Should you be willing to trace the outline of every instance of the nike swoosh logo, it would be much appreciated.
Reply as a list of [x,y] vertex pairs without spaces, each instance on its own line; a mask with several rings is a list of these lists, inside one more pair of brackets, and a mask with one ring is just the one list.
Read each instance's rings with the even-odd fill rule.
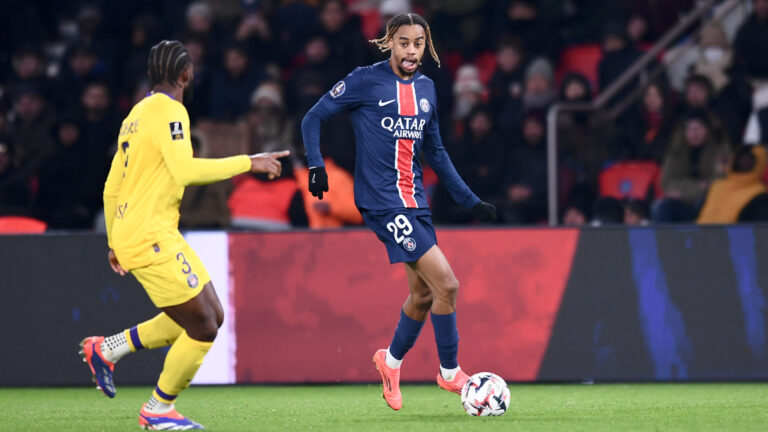
[[393,102],[395,102],[395,99],[391,100],[385,102],[382,102],[382,100],[379,100],[378,104],[380,107],[385,106]]
[[316,174],[313,174],[311,181],[311,183],[315,183]]

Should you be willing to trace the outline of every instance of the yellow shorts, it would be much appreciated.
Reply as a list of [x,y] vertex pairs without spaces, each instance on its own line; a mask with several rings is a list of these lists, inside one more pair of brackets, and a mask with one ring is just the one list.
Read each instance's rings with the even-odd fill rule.
[[204,265],[193,249],[185,242],[177,246],[177,250],[172,251],[174,258],[144,267],[131,270],[132,273],[144,288],[155,306],[159,308],[181,304],[197,296],[203,288],[211,279]]

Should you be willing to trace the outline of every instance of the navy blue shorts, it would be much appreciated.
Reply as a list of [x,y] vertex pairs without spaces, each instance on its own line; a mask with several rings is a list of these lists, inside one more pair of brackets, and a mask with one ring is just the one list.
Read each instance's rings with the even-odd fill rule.
[[385,244],[389,257],[390,263],[405,262],[413,262],[417,260],[433,246],[437,244],[436,235],[431,219],[431,213],[429,209],[402,209],[375,211],[363,210],[361,213],[365,222],[376,234],[379,239]]

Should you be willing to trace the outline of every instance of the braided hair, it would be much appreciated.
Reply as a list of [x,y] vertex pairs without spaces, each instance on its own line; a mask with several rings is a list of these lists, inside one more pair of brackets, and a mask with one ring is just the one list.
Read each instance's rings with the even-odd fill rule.
[[166,83],[174,85],[185,69],[191,64],[192,60],[187,48],[180,42],[175,40],[171,41],[167,40],[163,40],[151,48],[148,60],[148,75],[150,83],[150,88],[160,84]]
[[388,41],[392,39],[399,28],[403,25],[418,25],[422,26],[425,32],[427,45],[431,56],[435,60],[439,68],[441,63],[435,50],[433,40],[432,40],[430,27],[424,18],[418,14],[414,13],[403,13],[392,18],[388,21],[385,35],[378,39],[369,40],[369,42],[373,43],[383,52],[389,51]]

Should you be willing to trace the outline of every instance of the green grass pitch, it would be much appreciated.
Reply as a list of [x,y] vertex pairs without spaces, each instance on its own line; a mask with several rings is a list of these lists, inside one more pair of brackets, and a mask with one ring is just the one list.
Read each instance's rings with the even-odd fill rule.
[[[583,431],[768,431],[768,384],[758,383],[718,384],[559,384],[511,385],[511,407],[504,416],[477,418],[466,416],[460,405],[459,396],[438,389],[436,385],[403,385],[404,408],[399,412],[391,411],[380,396],[380,385],[287,386],[235,386],[193,387],[183,394],[177,406],[180,412],[201,423],[211,431]],[[138,429],[137,413],[150,392],[151,387],[118,387],[117,398],[110,400],[93,388],[0,388],[0,431],[129,431]]]

